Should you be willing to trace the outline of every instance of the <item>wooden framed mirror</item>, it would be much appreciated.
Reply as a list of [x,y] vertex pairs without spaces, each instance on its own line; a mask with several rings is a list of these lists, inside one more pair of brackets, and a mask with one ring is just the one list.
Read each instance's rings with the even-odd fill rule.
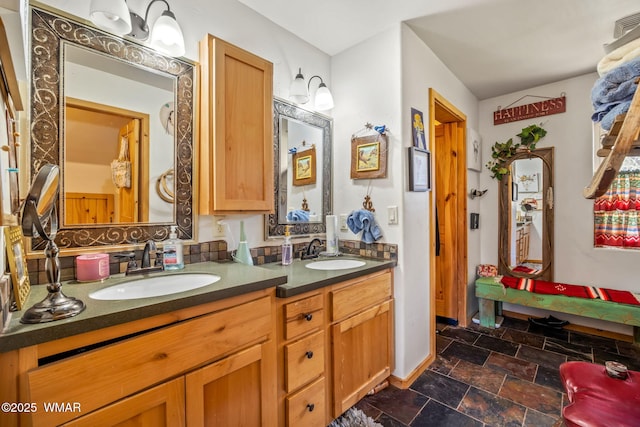
[[554,241],[553,194],[553,147],[518,152],[508,161],[509,174],[504,176],[499,183],[499,274],[517,277],[536,278],[549,281],[553,280]]
[[[177,225],[180,239],[192,240],[194,235],[193,188],[192,184],[195,66],[184,59],[169,57],[126,39],[106,33],[75,17],[31,5],[31,124],[31,177],[35,176],[44,163],[60,166],[62,184],[59,201],[60,228],[56,237],[57,246],[66,252],[79,248],[133,245],[150,239],[160,241],[168,238],[171,225]],[[124,138],[123,130],[140,129],[134,134],[140,142],[129,145],[143,147],[127,156],[136,164],[131,169],[131,183],[122,192],[113,179],[111,164]],[[111,195],[114,212],[100,217],[95,214],[78,219],[71,211],[94,199],[86,195]],[[172,171],[172,200],[167,201],[155,192],[155,182],[165,171]],[[108,133],[106,123],[115,121],[116,116],[126,116],[126,121],[112,126],[115,130],[111,152],[106,155],[104,150],[108,144],[99,138]],[[79,125],[72,107],[86,115],[89,111],[109,118],[89,127],[87,119]],[[32,238],[29,250],[34,252],[42,250],[46,242],[39,238]],[[108,198],[96,198],[99,202],[106,200],[95,212],[108,211]],[[169,110],[170,126],[163,116],[164,110]],[[106,178],[97,179],[98,171],[106,171]],[[133,120],[140,124],[135,127],[127,124]],[[90,181],[98,182],[95,187],[88,188]],[[73,198],[78,194],[82,195],[79,201]],[[127,132],[127,140],[134,140]]]

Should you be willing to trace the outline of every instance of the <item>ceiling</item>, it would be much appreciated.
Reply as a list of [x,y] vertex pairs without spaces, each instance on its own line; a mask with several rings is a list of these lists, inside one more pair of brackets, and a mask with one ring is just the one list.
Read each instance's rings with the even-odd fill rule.
[[329,55],[335,55],[400,22],[405,22],[434,52],[453,73],[481,100],[592,72],[605,54],[602,45],[612,42],[615,20],[640,12],[640,1],[634,0],[334,0],[238,0]]

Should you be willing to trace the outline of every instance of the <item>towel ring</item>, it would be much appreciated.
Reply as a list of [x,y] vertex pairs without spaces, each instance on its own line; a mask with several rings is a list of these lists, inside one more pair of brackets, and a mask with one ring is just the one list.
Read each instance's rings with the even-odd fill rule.
[[174,174],[174,169],[169,169],[160,175],[156,181],[156,190],[160,198],[164,201],[168,203],[174,203],[175,197],[174,193],[167,184],[167,178],[173,178]]

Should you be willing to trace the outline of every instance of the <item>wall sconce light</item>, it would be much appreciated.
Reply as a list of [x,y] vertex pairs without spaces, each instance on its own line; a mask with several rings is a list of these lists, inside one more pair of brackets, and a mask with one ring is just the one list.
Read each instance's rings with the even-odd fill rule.
[[306,85],[300,67],[299,71],[290,87],[290,99],[296,103],[301,104],[306,104],[309,100],[310,96],[309,95],[310,83],[315,77],[321,80],[315,95],[315,108],[320,111],[332,109],[334,106],[333,98],[328,88],[320,76],[316,75],[312,76]]
[[[185,52],[185,46],[183,34],[174,14],[166,0],[151,0],[147,7],[144,19],[128,9],[125,0],[92,0],[90,7],[90,17],[93,23],[102,28],[119,35],[127,35],[139,40],[145,40],[150,39],[150,46],[164,54],[172,56],[182,56]],[[148,17],[151,6],[158,1],[164,2],[167,8],[155,22],[149,32]]]

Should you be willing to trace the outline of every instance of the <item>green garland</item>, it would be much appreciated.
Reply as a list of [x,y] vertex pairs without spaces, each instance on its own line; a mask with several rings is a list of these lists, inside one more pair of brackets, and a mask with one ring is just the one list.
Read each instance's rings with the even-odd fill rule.
[[515,155],[518,151],[523,149],[530,150],[534,150],[536,145],[548,132],[539,125],[534,124],[522,129],[521,133],[517,134],[520,139],[520,143],[514,143],[512,138],[503,143],[496,142],[492,148],[492,160],[487,163],[486,167],[493,173],[492,178],[499,180],[504,176],[509,174],[509,169],[507,165],[509,159]]

